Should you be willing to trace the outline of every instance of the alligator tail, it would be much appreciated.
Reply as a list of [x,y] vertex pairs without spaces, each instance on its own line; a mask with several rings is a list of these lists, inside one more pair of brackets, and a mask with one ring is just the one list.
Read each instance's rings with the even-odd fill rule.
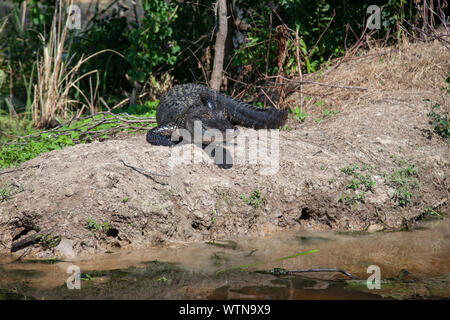
[[255,128],[256,129],[276,129],[284,125],[287,119],[288,114],[287,110],[284,110],[273,108],[264,109],[247,104],[236,100],[230,97],[219,94],[216,98],[218,100],[218,105],[223,106],[226,115],[228,119],[232,124]]

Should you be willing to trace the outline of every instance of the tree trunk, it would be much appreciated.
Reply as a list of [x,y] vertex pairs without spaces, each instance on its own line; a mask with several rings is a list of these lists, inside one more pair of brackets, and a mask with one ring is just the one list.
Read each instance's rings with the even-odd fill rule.
[[216,6],[217,4],[218,17],[219,25],[217,35],[216,37],[214,62],[210,85],[214,90],[219,90],[222,82],[222,77],[224,60],[225,48],[225,44],[227,36],[228,31],[227,14],[227,9],[226,0],[218,0]]

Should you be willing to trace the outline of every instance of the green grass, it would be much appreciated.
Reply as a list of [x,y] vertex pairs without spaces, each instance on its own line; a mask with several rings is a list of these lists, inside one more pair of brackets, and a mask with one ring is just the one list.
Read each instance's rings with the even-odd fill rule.
[[[5,168],[18,165],[43,153],[55,150],[60,150],[66,147],[74,145],[78,143],[83,143],[90,142],[96,139],[104,140],[110,137],[106,134],[94,136],[86,130],[91,126],[93,121],[101,119],[102,115],[99,115],[92,118],[77,121],[69,126],[68,124],[62,126],[60,130],[77,130],[71,131],[70,136],[66,135],[57,136],[56,134],[46,133],[42,133],[39,137],[32,139],[20,139],[13,144],[5,144],[1,146],[0,153],[0,168]],[[136,116],[145,117],[154,117],[156,113],[156,107],[160,101],[149,101],[142,105],[133,105],[127,108],[115,110],[114,113],[125,113]],[[29,126],[25,126],[21,131],[10,127],[10,134],[15,135],[19,134],[28,135],[41,132],[38,130],[34,130]],[[117,123],[107,123],[97,126],[95,131],[106,131],[117,126]],[[136,124],[133,126],[148,126],[148,124]],[[105,116],[106,119],[113,119],[113,116]],[[2,120],[5,121],[5,116]],[[125,128],[123,131],[127,131]]]
[[1,146],[0,157],[0,168],[4,168],[18,165],[26,161],[34,158],[42,153],[51,151],[55,150],[59,150],[65,147],[74,145],[73,140],[65,136],[62,136],[55,139],[46,139],[43,135],[43,140],[39,141],[35,141],[23,142],[20,144],[14,144]]

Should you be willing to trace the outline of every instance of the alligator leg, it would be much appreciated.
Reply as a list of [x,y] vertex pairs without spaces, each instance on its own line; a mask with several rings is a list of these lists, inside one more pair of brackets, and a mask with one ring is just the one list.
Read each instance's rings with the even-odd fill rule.
[[[233,159],[231,153],[225,148],[220,144],[213,143],[211,144],[202,146],[203,151],[210,157],[219,168],[224,169],[229,169],[233,167]],[[218,151],[217,155],[216,151]],[[213,149],[210,148],[213,147]]]
[[159,126],[149,130],[146,137],[147,142],[154,145],[172,146],[175,145],[175,142],[171,140],[171,136],[174,130],[178,128],[174,125],[165,125],[163,126]]

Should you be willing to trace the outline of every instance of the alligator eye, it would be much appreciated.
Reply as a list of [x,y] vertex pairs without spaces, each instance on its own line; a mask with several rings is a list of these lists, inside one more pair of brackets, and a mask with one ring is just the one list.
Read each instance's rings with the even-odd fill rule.
[[211,110],[215,110],[215,106],[214,105],[211,101],[207,100],[206,99],[205,103],[207,107]]
[[204,95],[202,94],[201,93],[200,98],[202,103],[209,109],[214,111],[215,109],[216,111],[216,108],[213,102]]

